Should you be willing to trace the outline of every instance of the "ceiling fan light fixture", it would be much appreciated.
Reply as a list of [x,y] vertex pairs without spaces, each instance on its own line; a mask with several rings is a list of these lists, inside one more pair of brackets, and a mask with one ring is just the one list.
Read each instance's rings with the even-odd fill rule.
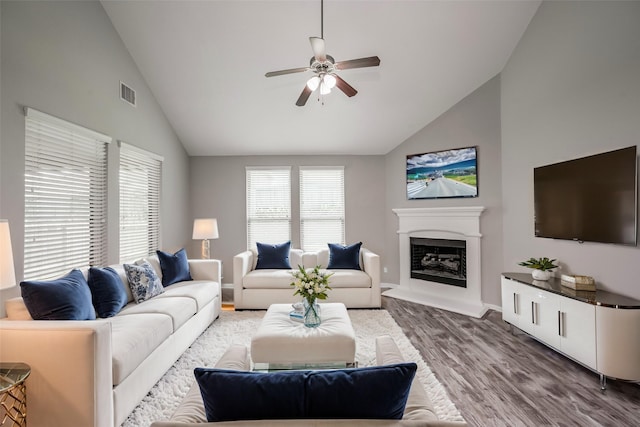
[[307,86],[312,92],[316,90],[320,84],[321,80],[318,76],[313,76],[306,82]]
[[331,93],[331,88],[324,80],[320,85],[320,94],[322,95],[326,95]]
[[330,89],[334,88],[336,85],[337,80],[336,79],[332,74],[326,74],[323,79],[324,84]]

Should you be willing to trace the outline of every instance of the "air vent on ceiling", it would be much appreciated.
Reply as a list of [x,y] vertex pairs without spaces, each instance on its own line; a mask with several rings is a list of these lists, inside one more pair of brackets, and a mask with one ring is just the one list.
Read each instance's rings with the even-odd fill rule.
[[128,86],[120,80],[120,98],[124,101],[132,105],[132,106],[136,106],[136,94],[135,90]]

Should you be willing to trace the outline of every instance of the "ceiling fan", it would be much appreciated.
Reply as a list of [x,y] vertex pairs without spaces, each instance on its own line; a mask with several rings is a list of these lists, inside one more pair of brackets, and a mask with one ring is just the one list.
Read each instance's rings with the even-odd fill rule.
[[312,93],[319,88],[321,95],[329,94],[334,87],[337,87],[349,97],[353,97],[358,91],[336,74],[336,71],[358,68],[378,66],[381,63],[379,57],[375,56],[336,62],[332,56],[326,54],[323,33],[323,0],[321,0],[321,37],[309,37],[314,56],[310,60],[310,66],[269,72],[264,75],[267,77],[271,77],[307,71],[315,73],[307,82],[303,90],[296,103],[297,106],[304,106]]

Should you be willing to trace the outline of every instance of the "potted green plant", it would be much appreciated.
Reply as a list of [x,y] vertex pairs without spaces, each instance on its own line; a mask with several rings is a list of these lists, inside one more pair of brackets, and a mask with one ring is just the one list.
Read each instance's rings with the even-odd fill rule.
[[533,279],[547,281],[551,276],[553,270],[559,266],[553,263],[557,260],[555,259],[550,259],[546,257],[541,258],[530,258],[529,260],[518,263],[518,265],[533,269],[532,274]]

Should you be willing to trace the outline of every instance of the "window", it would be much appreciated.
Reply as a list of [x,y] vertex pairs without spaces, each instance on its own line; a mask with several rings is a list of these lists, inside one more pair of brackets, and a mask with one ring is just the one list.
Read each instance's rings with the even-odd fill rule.
[[48,279],[61,276],[78,267],[105,265],[107,260],[107,230],[106,223],[107,205],[107,172],[106,145],[112,141],[109,137],[27,107],[25,123],[25,190],[24,279]]
[[300,167],[300,228],[301,248],[306,251],[316,251],[327,247],[327,243],[337,243],[344,244],[345,240],[344,172],[344,167]]
[[120,203],[120,262],[127,262],[152,254],[160,247],[160,201],[163,158],[157,155],[120,141],[119,199]]
[[291,239],[291,194],[290,167],[270,168],[260,168],[246,167],[247,224],[247,248],[256,248],[256,242],[275,243],[282,243]]

